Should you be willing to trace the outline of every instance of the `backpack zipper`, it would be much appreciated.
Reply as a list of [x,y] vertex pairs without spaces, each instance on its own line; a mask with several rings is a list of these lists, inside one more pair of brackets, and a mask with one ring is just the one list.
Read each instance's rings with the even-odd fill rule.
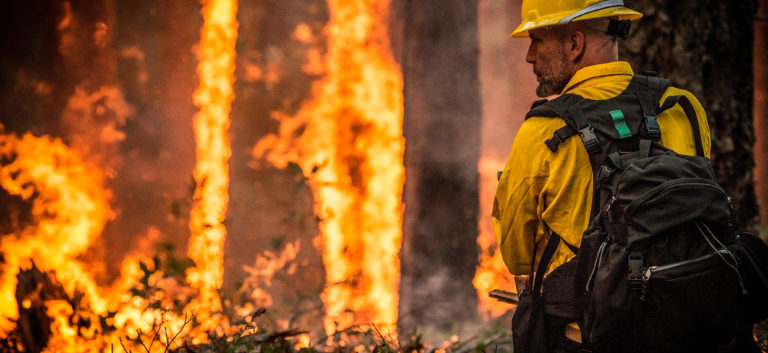
[[[644,281],[647,281],[651,279],[655,273],[661,272],[680,267],[688,265],[694,263],[706,260],[717,255],[715,253],[711,253],[706,255],[696,258],[679,262],[668,264],[667,265],[653,266],[648,267],[644,273],[643,278]],[[718,250],[717,252],[724,255],[728,252],[724,250]]]
[[689,265],[695,263],[707,260],[715,256],[720,256],[728,254],[728,251],[724,250],[719,250],[715,253],[711,253],[697,258],[665,265],[653,266],[649,266],[644,272],[642,278],[643,283],[640,298],[641,301],[644,301],[646,292],[647,283],[653,278],[655,274],[677,268]]
[[589,276],[586,285],[585,290],[588,294],[590,292],[590,288],[595,275],[602,261],[602,258],[604,254],[606,246],[614,239],[611,235],[608,235],[606,239],[603,241],[598,249],[595,262]]
[[649,200],[667,192],[673,189],[682,188],[690,188],[705,187],[716,191],[725,196],[731,206],[729,195],[720,187],[715,183],[694,182],[682,181],[670,184],[662,188],[633,201],[625,208],[626,212],[625,213],[630,215],[633,214],[636,209]]

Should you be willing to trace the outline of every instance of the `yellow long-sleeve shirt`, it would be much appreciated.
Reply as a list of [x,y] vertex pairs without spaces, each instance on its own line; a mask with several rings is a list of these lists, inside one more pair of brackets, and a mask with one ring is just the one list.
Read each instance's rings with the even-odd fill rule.
[[[503,259],[510,272],[517,275],[530,273],[531,257],[535,252],[538,259],[552,230],[567,243],[579,247],[583,233],[588,226],[593,193],[592,173],[587,152],[577,135],[560,144],[556,152],[552,152],[543,144],[558,129],[566,125],[563,119],[549,117],[531,117],[523,123],[514,140],[512,148],[497,187],[492,213],[494,226]],[[586,67],[576,72],[564,89],[563,93],[576,94],[591,100],[603,100],[613,98],[626,89],[634,74],[628,62],[613,62]],[[681,107],[677,105],[656,117],[662,133],[661,144],[681,154],[695,155],[695,146],[691,126]],[[705,111],[697,99],[688,91],[669,87],[659,102],[660,106],[668,96],[685,95],[696,110],[705,156],[710,157],[710,134]],[[575,256],[565,244],[561,243],[551,261],[550,271]]]

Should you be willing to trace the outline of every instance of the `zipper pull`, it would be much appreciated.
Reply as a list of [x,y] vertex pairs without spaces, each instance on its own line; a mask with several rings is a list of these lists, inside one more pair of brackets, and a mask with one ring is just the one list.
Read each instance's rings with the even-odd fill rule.
[[585,293],[590,293],[593,279],[601,263],[602,259],[605,249],[609,242],[609,240],[607,239],[602,242],[600,247],[598,249],[593,267],[587,280],[585,289]]
[[608,202],[606,206],[605,206],[603,211],[607,213],[608,212],[609,212],[612,206],[616,200],[615,196],[611,196],[611,197]]
[[640,300],[641,302],[645,302],[647,289],[647,285],[649,280],[657,269],[657,266],[651,266],[646,269],[643,274],[642,279],[642,285],[641,289]]
[[646,282],[652,277],[653,273],[657,270],[658,266],[651,266],[647,268],[642,277],[642,279],[645,283]]
[[733,205],[731,196],[727,195],[726,195],[729,208],[730,216],[730,223],[736,222],[735,221],[735,210]]
[[603,210],[603,214],[607,215],[608,221],[610,223],[615,223],[615,221],[614,212],[610,211],[613,205],[616,200],[616,197],[612,195]]

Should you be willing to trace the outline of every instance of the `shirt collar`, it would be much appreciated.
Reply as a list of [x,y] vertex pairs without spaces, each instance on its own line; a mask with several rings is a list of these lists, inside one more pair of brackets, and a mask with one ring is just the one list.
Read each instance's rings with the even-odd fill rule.
[[629,63],[625,61],[618,61],[607,63],[594,65],[585,67],[578,70],[572,77],[563,90],[562,94],[566,93],[577,86],[587,84],[587,82],[595,78],[614,75],[625,75],[634,76],[634,73]]

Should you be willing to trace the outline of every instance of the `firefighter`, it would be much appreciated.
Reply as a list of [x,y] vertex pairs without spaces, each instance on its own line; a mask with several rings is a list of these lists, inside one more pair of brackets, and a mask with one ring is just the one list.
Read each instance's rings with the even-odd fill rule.
[[[563,119],[532,116],[525,120],[515,137],[511,151],[498,183],[492,213],[494,226],[502,256],[509,271],[524,286],[526,277],[536,265],[551,234],[556,233],[561,239],[548,268],[549,273],[574,257],[589,222],[593,193],[593,175],[587,151],[579,138],[571,138],[561,142],[554,153],[543,144],[566,124]],[[539,97],[567,94],[578,95],[591,100],[607,100],[622,93],[635,75],[629,63],[618,59],[618,40],[626,38],[631,21],[641,18],[643,14],[625,7],[622,0],[522,0],[522,22],[510,36],[531,39],[526,60],[532,66],[538,82],[536,93]],[[696,155],[694,135],[700,136],[704,154],[709,158],[711,143],[706,114],[700,103],[690,92],[670,86],[661,97],[660,104],[669,96],[684,95],[692,104],[700,131],[695,135],[682,107],[676,105],[656,117],[661,131],[661,144],[681,154]],[[578,325],[572,323],[548,329],[550,351],[577,352],[582,339]]]

